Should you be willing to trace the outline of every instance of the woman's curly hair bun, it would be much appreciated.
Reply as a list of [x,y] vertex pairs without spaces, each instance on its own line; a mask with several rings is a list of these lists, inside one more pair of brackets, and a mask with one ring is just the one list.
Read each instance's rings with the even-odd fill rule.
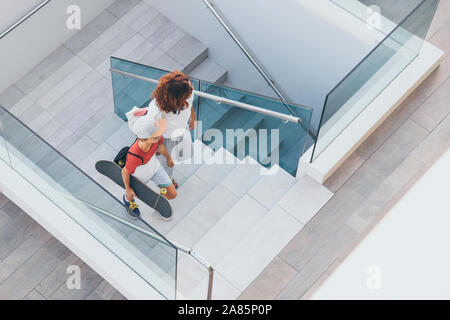
[[160,109],[167,113],[171,112],[177,114],[182,110],[189,106],[187,100],[191,95],[193,90],[188,76],[176,70],[167,74],[160,78],[157,87],[150,98],[155,99]]

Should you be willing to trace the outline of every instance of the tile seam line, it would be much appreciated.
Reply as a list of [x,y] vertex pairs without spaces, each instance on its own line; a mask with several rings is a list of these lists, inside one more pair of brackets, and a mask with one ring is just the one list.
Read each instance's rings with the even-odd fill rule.
[[[342,262],[337,256],[327,267],[319,276],[317,280],[308,288],[307,292],[301,296],[298,300],[312,300],[310,299],[314,294],[327,280],[336,270],[340,265]],[[321,282],[321,283],[318,288],[316,288],[313,293],[312,291],[309,295],[308,292],[318,283],[316,282]],[[332,272],[330,269],[334,263],[338,263],[337,264]],[[330,276],[324,277],[328,271],[331,271]],[[325,278],[323,280],[322,277],[323,277]]]
[[[433,132],[435,128],[434,127],[431,131],[429,130],[419,123],[414,119],[410,117],[408,117],[407,120],[409,120],[419,127],[426,131],[427,132],[427,136],[431,134],[431,132]],[[438,126],[437,124],[436,127]]]
[[[90,69],[82,79],[69,88],[68,92],[69,91],[81,81],[85,79],[85,77],[89,75],[90,72],[94,71],[98,72],[93,68],[85,61],[80,57],[78,55],[74,55],[73,57],[68,60],[50,75],[42,82],[31,91],[27,94],[25,94],[27,98],[45,110],[47,110],[49,106],[46,108],[39,103],[39,99],[40,101],[50,90],[54,89],[54,86],[41,97],[39,97],[36,101],[32,96],[31,98],[30,93],[45,81],[46,81],[58,71],[71,60],[75,58],[76,57]],[[64,80],[67,79],[72,76],[72,72],[62,79]],[[39,64],[48,56],[37,63]],[[63,81],[61,80],[56,83],[58,84],[57,85]],[[58,98],[56,101],[51,104],[53,104],[59,100]],[[16,86],[17,84],[18,83],[13,84]]]
[[431,39],[432,41],[434,37],[448,25],[446,24],[450,24],[450,18],[446,20],[445,23],[443,23],[441,27],[432,34],[428,40],[425,40],[431,43]]
[[[344,183],[336,190],[335,194],[337,194],[343,187],[347,185],[347,183],[360,171],[358,170],[367,163],[381,147],[383,147],[388,140],[409,120],[412,121],[408,116],[404,121],[402,121],[392,133],[387,137],[383,141],[375,150],[373,150],[372,154],[363,162],[358,167]],[[368,137],[367,137],[365,141],[353,151],[353,153],[357,151],[362,144],[363,144],[376,132],[374,132]],[[385,122],[383,121],[382,125]],[[422,127],[418,125],[418,126],[422,128]],[[415,121],[414,124],[416,124]]]
[[[51,237],[38,248],[37,248],[35,252],[24,261],[20,264],[20,266],[13,271],[10,275],[1,282],[0,283],[0,288],[2,283],[4,283],[8,279],[25,264],[32,258],[34,257],[36,253],[50,241],[53,237],[50,233],[49,233]],[[13,254],[15,250],[16,250],[26,241],[33,238],[34,237],[29,237],[23,241],[9,254],[0,262],[0,264],[4,262],[7,258]],[[39,227],[43,229],[44,231],[48,233],[48,231],[40,225],[40,224],[33,220],[33,224],[35,223],[39,225]],[[29,217],[27,213],[23,212],[21,214],[25,214]],[[31,228],[34,225],[30,225]],[[30,219],[32,219],[31,216]]]
[[44,299],[45,299],[47,298],[40,293],[40,292],[35,289],[37,288],[33,288],[21,299],[23,300],[30,294],[31,294],[32,291],[35,290],[41,295],[42,295]]
[[[75,86],[70,88],[68,91],[69,91],[82,81],[86,79],[93,72],[97,73],[100,77],[91,84],[88,88],[84,90],[65,107],[67,107],[74,103],[78,101],[80,97],[90,90],[101,81],[105,79],[96,69],[93,69],[87,73],[85,77],[75,84]],[[41,106],[46,111],[62,124],[65,124],[57,117],[64,112],[65,109],[59,111],[55,114],[47,110],[56,103],[59,99],[58,100],[51,104],[49,107],[45,108]],[[85,110],[81,109],[80,112]],[[69,120],[73,119],[71,117]],[[105,80],[109,80],[111,79],[107,79]],[[66,94],[67,92],[63,93]]]
[[[34,252],[32,256],[29,257],[26,261],[21,264],[19,268],[18,268],[6,278],[4,279],[2,283],[0,283],[0,287],[9,279],[23,266],[33,257],[46,245],[55,237],[52,237],[44,243],[41,247]],[[48,232],[45,228],[43,229]],[[44,278],[49,275],[47,274]],[[38,222],[35,222],[33,219],[34,223],[36,223]],[[38,286],[40,283],[39,281]],[[34,286],[33,289],[35,288]],[[26,214],[25,212],[24,214]],[[17,250],[17,247],[16,248]]]
[[37,104],[41,107],[54,118],[61,122],[62,123],[63,122],[56,117],[60,114],[63,113],[61,109],[57,114],[53,114],[52,112],[48,111],[49,108],[59,101],[62,97],[68,93],[73,89],[79,84],[88,78],[93,72],[98,74],[100,77],[92,84],[86,89],[79,93],[67,106],[69,106],[74,102],[78,100],[82,95],[98,82],[101,80],[102,75],[95,69],[89,66],[91,68],[82,79],[77,82],[72,86],[60,97],[46,108],[37,102],[35,103]]
[[[263,271],[278,257],[287,264],[291,267],[298,272],[297,269],[292,266],[287,262],[282,259],[279,255],[283,249],[287,246],[285,245],[281,250],[281,251],[276,254],[274,258],[271,259],[271,260],[263,269],[257,276],[257,277],[250,282],[250,284],[240,293],[243,293],[246,289],[250,287],[250,286]],[[306,225],[301,222],[300,223],[302,226],[302,228],[295,234],[293,238],[291,238],[289,242],[299,233],[300,233],[303,228]],[[289,213],[279,206],[278,206],[283,212],[290,215]],[[259,224],[261,220],[257,222],[256,223],[253,227],[255,227]],[[269,210],[264,214],[263,218],[265,217],[270,210]],[[223,258],[217,263],[218,266],[223,259]],[[250,232],[250,231],[243,237],[245,238]],[[292,218],[298,222],[298,220],[291,216]],[[228,256],[228,252],[224,257],[225,259],[225,256]],[[240,243],[239,241],[238,245]],[[276,206],[275,204],[274,207]]]
[[[334,259],[331,259],[331,262],[327,264],[325,270],[321,272],[320,273],[315,279],[311,285],[309,285],[307,289],[303,295],[292,299],[293,300],[301,300],[301,299],[314,285],[326,271],[328,271],[331,265],[334,263],[337,258],[336,256]],[[285,287],[276,297],[275,299],[278,300],[282,300],[284,299],[280,299],[280,295],[282,294],[284,289],[290,285],[288,284],[292,284],[292,281],[285,286]],[[299,271],[296,276],[298,276],[301,271]],[[310,279],[311,279],[311,277],[307,277]]]
[[[51,298],[53,297],[52,296],[63,286],[65,282],[63,281],[60,285],[47,296],[45,295],[41,292],[40,293],[49,300],[55,300]],[[79,259],[83,262],[83,266],[85,264],[83,260]],[[46,278],[50,275],[49,273]],[[55,267],[55,269],[53,271],[57,269]],[[63,262],[65,261],[60,261]]]
[[[63,281],[61,285],[59,286],[50,294],[48,299],[51,300],[58,300],[58,299],[53,297],[58,291],[60,288],[64,287],[67,282],[68,281]],[[102,280],[107,281],[104,279],[97,273],[88,265],[82,259],[77,257],[81,262],[82,260],[82,265],[78,267],[80,267],[80,269],[85,266],[86,267],[90,269],[96,273],[98,277],[100,277]],[[84,297],[79,300],[86,300],[84,299],[90,295],[90,294],[96,290],[98,286],[88,291],[88,292]]]
[[[202,53],[205,51],[206,51],[206,56],[204,60],[209,57],[209,48],[201,42],[201,41],[194,37],[189,33],[183,30],[186,34],[178,41],[168,49],[168,51],[174,47],[182,41],[186,36],[187,35],[195,39],[200,42],[203,46],[205,46],[205,50],[201,52],[201,54],[197,55],[196,56],[192,61],[199,59],[197,58],[204,54]],[[185,69],[187,66],[184,65],[175,58],[168,52],[164,51],[157,46],[159,50],[163,51],[165,53],[171,58],[182,66],[182,69]],[[195,70],[196,66],[195,68],[191,71]],[[201,64],[200,62],[199,66]]]
[[[165,51],[161,49],[158,45],[154,43],[150,40],[145,35],[141,33],[143,31],[134,29],[131,25],[122,20],[122,16],[120,19],[111,13],[114,16],[123,23],[138,34],[147,41],[155,47],[156,47],[167,55],[181,65],[183,65],[182,64],[171,56]],[[169,21],[173,23],[179,28],[181,29],[178,25],[168,18],[158,10],[152,6],[148,5],[150,6],[145,12],[149,11],[152,8],[158,11],[158,14],[148,22],[145,26],[147,26],[154,19],[160,15],[163,16]],[[150,35],[156,34],[155,33],[160,30],[164,26],[161,26],[154,32]],[[176,28],[171,32],[170,32],[169,36],[176,32]],[[175,43],[171,48],[173,47],[181,41],[181,39]],[[187,34],[190,34],[186,32],[187,31],[182,30]],[[136,6],[132,7],[135,8]],[[104,10],[107,11],[108,9]]]
[[[114,4],[115,1],[103,11],[106,11],[119,20],[123,17],[123,16],[127,14],[132,10],[138,6],[141,2],[142,4],[142,1],[140,1],[133,6],[123,15],[122,16],[122,17],[119,17],[116,15],[111,11],[110,12],[110,8],[112,4]],[[145,0],[144,2],[146,3]]]
[[[238,297],[241,295],[243,291],[242,291],[238,288],[217,269],[217,267],[214,267],[214,272],[219,274],[226,282],[239,292],[239,296]],[[214,293],[214,286],[213,288],[213,295]],[[219,265],[219,263],[216,264]],[[236,297],[235,301],[237,299]]]

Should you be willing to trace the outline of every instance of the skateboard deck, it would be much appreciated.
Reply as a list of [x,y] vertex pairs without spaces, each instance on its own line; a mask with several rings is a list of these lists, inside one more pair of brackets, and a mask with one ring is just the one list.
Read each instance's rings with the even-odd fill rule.
[[[130,185],[136,194],[137,198],[152,208],[160,214],[162,218],[166,220],[170,220],[172,216],[173,212],[172,208],[169,202],[165,197],[149,188],[149,187],[132,175],[130,175]],[[125,190],[125,187],[122,176],[122,168],[118,165],[112,161],[104,160],[99,160],[95,165],[97,171],[110,179]]]

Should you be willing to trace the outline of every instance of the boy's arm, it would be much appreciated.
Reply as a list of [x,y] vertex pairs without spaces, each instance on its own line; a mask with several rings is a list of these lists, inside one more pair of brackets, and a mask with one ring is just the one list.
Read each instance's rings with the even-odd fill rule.
[[126,168],[126,167],[122,169],[122,176],[124,183],[126,191],[126,197],[128,201],[132,201],[136,196],[133,189],[130,186],[130,174]]

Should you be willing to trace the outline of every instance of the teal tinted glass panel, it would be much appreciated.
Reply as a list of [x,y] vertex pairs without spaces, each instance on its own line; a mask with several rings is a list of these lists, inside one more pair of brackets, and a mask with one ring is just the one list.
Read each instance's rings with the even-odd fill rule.
[[[112,72],[112,78],[114,98],[114,103],[115,113],[124,120],[126,120],[125,114],[135,106],[139,108],[148,106],[153,92],[158,84]],[[141,76],[148,78],[157,80],[170,71],[158,69],[133,62],[113,57],[111,57],[111,68]],[[191,78],[191,82],[196,90],[199,90],[199,80]],[[198,102],[196,98],[194,102],[194,108],[197,109]]]
[[[198,119],[202,125],[202,140],[207,146],[215,141],[205,138],[209,129],[219,130],[222,134],[222,145],[236,156],[241,159],[249,155],[266,167],[271,167],[276,164],[293,175],[296,175],[298,161],[304,150],[306,138],[308,133],[312,109],[291,104],[285,104],[281,101],[240,90],[217,85],[202,80],[201,85],[201,91],[221,97],[289,115],[293,115],[302,119],[301,123],[286,122],[274,117],[243,109],[223,103],[218,104],[210,99],[200,98]],[[252,141],[257,143],[257,147],[253,148]],[[231,138],[231,131],[235,133]],[[227,138],[227,129],[229,133]]]
[[2,134],[7,147],[12,168],[83,228],[164,296],[168,299],[174,299],[176,290],[177,249],[156,231],[149,226],[142,220],[135,220],[130,217],[122,203],[86,175],[72,163],[50,146],[20,121],[0,106],[0,121],[2,128]]
[[425,0],[420,3],[389,35],[328,94],[322,114],[319,131],[312,160],[316,158],[375,98],[411,63],[416,58],[420,51],[438,4],[439,0]]
[[[308,133],[312,112],[311,108],[285,103],[278,100],[240,90],[225,87],[191,78],[195,90],[241,102],[273,111],[295,116],[302,119],[301,124],[291,122],[287,123],[279,119],[224,104],[219,104],[209,99],[195,96],[194,103],[197,119],[202,125],[192,132],[193,138],[201,138],[208,146],[210,141],[205,141],[199,132],[200,127],[204,131],[214,128],[222,132],[224,136],[221,146],[232,149],[233,153],[241,159],[248,155],[255,159],[265,166],[270,167],[276,164],[295,176],[299,158],[303,154]],[[148,105],[150,96],[157,84],[146,80],[120,74],[113,70],[112,74],[113,80],[115,111],[125,121],[125,114],[134,106],[142,107]],[[169,71],[155,68],[116,58],[111,58],[111,68],[131,74],[157,80]],[[240,130],[247,134],[249,129],[255,130],[258,146],[256,152],[252,153],[248,142],[239,144],[237,135],[230,146],[225,146],[227,142],[225,138],[227,130]],[[259,145],[259,141],[266,141],[266,145]],[[244,144],[245,150],[238,147]],[[276,132],[274,136],[271,132]]]

